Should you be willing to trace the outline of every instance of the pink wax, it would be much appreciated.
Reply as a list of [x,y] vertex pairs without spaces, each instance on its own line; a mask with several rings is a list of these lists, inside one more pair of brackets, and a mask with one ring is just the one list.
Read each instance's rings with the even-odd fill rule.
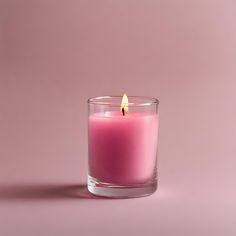
[[156,173],[156,160],[157,142],[158,122],[157,113],[147,113],[141,112],[139,113],[127,112],[124,117],[121,112],[107,112],[105,113],[95,113],[89,117],[88,141],[89,145],[89,175],[94,178],[106,183],[114,183],[124,185],[144,183],[152,179]]

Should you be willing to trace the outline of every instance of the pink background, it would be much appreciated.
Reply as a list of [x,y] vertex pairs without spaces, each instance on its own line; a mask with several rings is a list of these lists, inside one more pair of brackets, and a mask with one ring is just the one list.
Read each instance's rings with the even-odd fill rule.
[[[232,0],[122,0],[118,1],[104,0],[57,0],[0,0],[0,235],[59,235],[188,235],[236,235],[236,190],[235,186],[236,174],[236,90],[236,2]],[[148,198],[125,200],[112,200],[96,199],[88,194],[85,187],[87,168],[87,98],[91,96],[104,95],[121,95],[125,92],[129,95],[145,95],[157,97],[160,101],[159,162],[159,191]]]

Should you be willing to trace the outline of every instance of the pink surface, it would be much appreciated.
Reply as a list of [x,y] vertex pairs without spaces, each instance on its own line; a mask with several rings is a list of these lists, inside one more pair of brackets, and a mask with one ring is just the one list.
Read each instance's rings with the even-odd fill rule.
[[95,113],[89,116],[89,120],[88,137],[89,147],[88,151],[89,155],[89,175],[101,182],[124,185],[141,184],[153,180],[156,176],[156,172],[157,136],[158,129],[157,122],[157,116],[155,113],[135,112],[127,112],[124,117],[121,112],[110,112],[108,117],[102,113]]
[[[8,236],[17,235],[77,235],[187,235],[223,235],[232,236],[236,234],[236,190],[235,186],[236,174],[235,168],[236,162],[236,92],[236,2],[232,0],[182,0],[178,1],[128,0],[124,1],[94,0],[63,1],[45,0],[0,0],[0,235]],[[124,94],[150,96],[160,98],[159,152],[159,188],[157,193],[147,198],[124,200],[99,200],[90,197],[83,187],[77,188],[78,184],[85,184],[87,171],[87,97],[101,95],[122,95]]]

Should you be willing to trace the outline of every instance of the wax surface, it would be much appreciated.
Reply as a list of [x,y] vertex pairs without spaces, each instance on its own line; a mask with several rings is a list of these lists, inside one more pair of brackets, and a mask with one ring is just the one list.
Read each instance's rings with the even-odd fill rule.
[[124,116],[119,112],[112,112],[107,113],[100,113],[94,114],[89,117],[89,175],[101,181],[109,183],[125,184],[133,184],[144,183],[153,178],[156,173],[156,159],[157,143],[158,121],[157,115],[154,113],[128,113]]

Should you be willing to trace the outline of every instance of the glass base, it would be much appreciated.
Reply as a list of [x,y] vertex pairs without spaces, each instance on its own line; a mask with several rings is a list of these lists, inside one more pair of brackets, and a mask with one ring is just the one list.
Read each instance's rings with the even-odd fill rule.
[[90,176],[88,176],[88,188],[89,192],[97,196],[112,198],[129,198],[142,197],[147,196],[152,194],[156,191],[157,187],[157,180],[155,179],[151,182],[150,182],[143,184],[138,184],[130,186],[116,185],[109,183],[107,183],[101,182],[94,178]]

